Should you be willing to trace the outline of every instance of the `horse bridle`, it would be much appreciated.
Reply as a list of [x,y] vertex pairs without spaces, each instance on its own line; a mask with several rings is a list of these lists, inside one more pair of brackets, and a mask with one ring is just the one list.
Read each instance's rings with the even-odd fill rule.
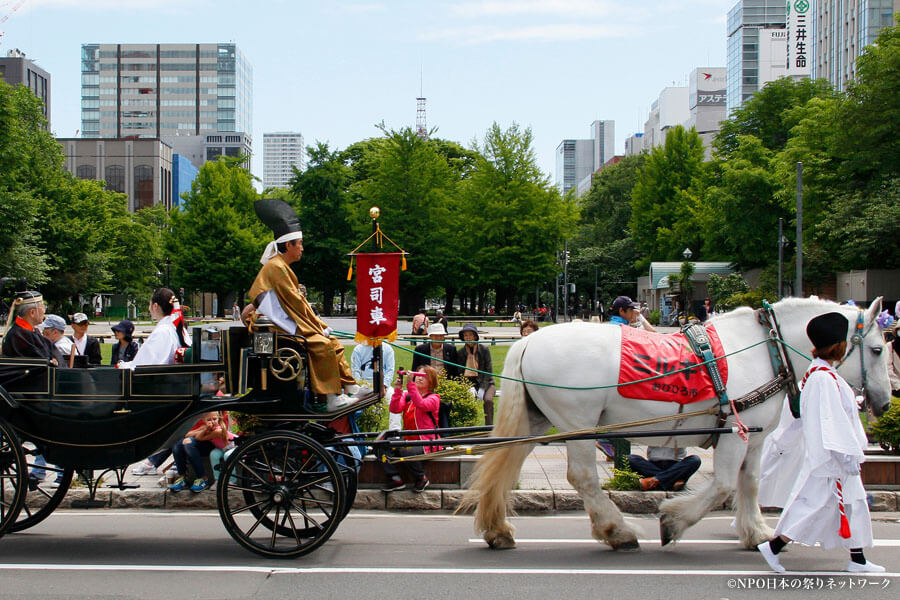
[[865,327],[863,310],[859,310],[857,317],[854,333],[851,337],[851,347],[835,368],[838,369],[848,360],[855,350],[859,347],[859,351],[861,375],[861,385],[859,389],[863,398],[861,409],[865,407],[867,403],[867,396],[866,392],[867,384],[867,372],[864,359],[865,353],[862,347],[864,339],[870,332],[876,323],[874,318],[867,328]]

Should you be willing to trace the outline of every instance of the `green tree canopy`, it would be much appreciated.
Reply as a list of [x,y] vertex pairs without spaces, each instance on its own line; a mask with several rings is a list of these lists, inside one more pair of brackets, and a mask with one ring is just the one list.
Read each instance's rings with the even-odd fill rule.
[[668,132],[664,144],[653,149],[646,160],[632,193],[632,214],[630,225],[636,248],[642,257],[641,268],[645,267],[653,260],[679,260],[684,247],[699,248],[701,238],[700,227],[695,218],[699,203],[697,187],[702,180],[704,155],[702,140],[694,129],[686,130],[680,125]]
[[238,161],[221,158],[215,162],[207,162],[202,166],[184,199],[181,210],[170,213],[170,231],[165,240],[165,247],[172,263],[172,284],[200,291],[216,292],[218,299],[218,316],[224,316],[224,297],[231,291],[243,292],[248,289],[260,267],[259,259],[265,246],[272,238],[272,233],[261,224],[254,211],[253,204],[257,197],[249,171],[239,166]]
[[319,142],[316,146],[308,147],[308,168],[302,172],[296,172],[291,182],[291,191],[305,235],[303,257],[296,269],[300,280],[306,285],[322,291],[324,300],[323,310],[326,315],[332,315],[334,293],[347,289],[348,284],[346,280],[347,254],[354,246],[349,221],[349,209],[346,196],[350,172],[339,152],[331,151],[327,144]]

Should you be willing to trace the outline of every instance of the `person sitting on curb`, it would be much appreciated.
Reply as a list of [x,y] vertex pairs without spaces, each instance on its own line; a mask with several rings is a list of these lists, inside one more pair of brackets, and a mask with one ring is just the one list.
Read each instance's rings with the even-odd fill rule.
[[688,480],[699,468],[701,461],[697,455],[687,455],[684,448],[649,446],[647,450],[647,459],[635,454],[628,455],[628,461],[631,469],[641,475],[640,487],[643,492],[656,489],[668,491],[680,491],[684,489]]
[[169,489],[173,492],[178,492],[188,487],[185,477],[187,472],[185,463],[189,460],[194,470],[196,478],[190,488],[191,492],[200,492],[210,486],[211,482],[206,476],[204,460],[216,446],[215,440],[218,439],[222,447],[229,442],[227,425],[221,414],[217,412],[208,412],[203,415],[203,423],[197,426],[187,433],[184,438],[175,444],[172,449],[177,473],[177,479]]
[[[409,430],[438,428],[438,416],[440,408],[440,396],[433,391],[437,388],[439,378],[437,370],[429,366],[424,366],[421,372],[411,373],[406,385],[407,392],[403,392],[403,376],[406,372],[401,371],[393,386],[394,392],[390,404],[390,412],[402,415],[403,429]],[[390,480],[381,491],[390,492],[404,489],[406,485],[396,465],[383,460],[383,470]],[[416,461],[404,462],[415,479],[414,492],[421,493],[429,484],[423,463]],[[413,446],[408,448],[397,448],[383,453],[390,457],[413,457],[439,450],[441,446]],[[433,440],[438,437],[434,434],[428,434],[424,434],[405,437],[409,440]],[[439,323],[431,326],[441,327]]]

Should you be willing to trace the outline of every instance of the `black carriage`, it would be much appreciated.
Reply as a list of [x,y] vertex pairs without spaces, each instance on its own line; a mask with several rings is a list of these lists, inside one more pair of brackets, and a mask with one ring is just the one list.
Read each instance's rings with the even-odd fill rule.
[[[344,441],[332,446],[338,433],[326,424],[380,400],[375,393],[340,411],[322,412],[308,386],[308,360],[301,337],[282,334],[269,322],[259,322],[252,331],[239,324],[216,328],[193,328],[193,345],[183,364],[139,367],[133,370],[104,367],[67,369],[51,366],[47,360],[0,357],[0,534],[21,531],[42,521],[62,502],[77,471],[93,498],[98,479],[93,471],[114,472],[121,486],[124,468],[179,440],[202,413],[219,410],[238,411],[258,422],[252,435],[242,435],[218,477],[216,489],[219,513],[228,532],[240,545],[265,556],[296,557],[314,550],[330,537],[352,504],[356,491],[358,459]],[[29,482],[28,473],[41,455],[48,465],[45,470],[57,474],[58,485]],[[225,377],[226,396],[217,396],[219,377]]]

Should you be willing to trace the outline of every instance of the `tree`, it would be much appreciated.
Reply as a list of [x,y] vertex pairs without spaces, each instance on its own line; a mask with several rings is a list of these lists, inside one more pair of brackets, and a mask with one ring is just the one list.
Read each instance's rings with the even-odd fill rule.
[[815,228],[812,237],[828,259],[828,265],[830,272],[870,268],[893,269],[900,268],[900,246],[896,242],[900,237],[900,177],[884,183],[881,188],[870,191],[847,192],[835,198],[830,210]]
[[772,168],[773,153],[764,146],[759,138],[742,134],[736,138],[736,147],[728,159],[715,161],[711,165],[709,182],[701,208],[697,212],[697,220],[702,224],[703,240],[703,254],[706,258],[733,262],[746,269],[771,263],[777,254],[777,225],[779,217],[789,220],[792,214],[776,196],[780,188]]
[[716,274],[710,274],[707,283],[709,296],[715,306],[723,308],[731,308],[725,304],[726,300],[737,294],[743,294],[750,291],[750,287],[740,274],[736,273],[732,273],[724,277]]
[[[848,85],[848,93],[838,112],[835,155],[844,157],[842,175],[856,189],[866,186],[877,188],[886,180],[900,175],[900,141],[897,134],[897,124],[900,118],[900,25],[882,29],[874,44],[866,47],[856,62],[857,74],[855,80]],[[900,24],[900,13],[896,17]]]
[[297,207],[302,226],[307,233],[304,245],[304,255],[297,268],[298,276],[306,286],[320,290],[323,295],[323,310],[326,315],[332,315],[334,294],[346,290],[348,283],[345,276],[347,264],[346,255],[354,246],[349,223],[349,209],[346,197],[349,170],[339,152],[330,150],[327,144],[318,141],[316,146],[308,147],[308,168],[302,172],[296,171],[291,181],[291,194]]
[[731,118],[722,123],[713,145],[716,152],[720,157],[727,158],[738,149],[738,137],[749,135],[758,138],[766,149],[777,152],[784,148],[791,134],[791,129],[796,123],[796,116],[789,109],[804,105],[812,98],[834,98],[835,94],[829,82],[822,79],[816,80],[804,79],[795,81],[785,76],[767,84],[750,99],[732,113]]
[[597,282],[597,299],[606,301],[621,294],[621,281],[632,281],[636,279],[635,263],[638,258],[628,225],[632,214],[632,192],[648,155],[641,154],[625,157],[616,164],[606,167],[594,178],[590,190],[579,199],[580,215],[579,225],[569,245],[573,256],[569,266],[569,280],[577,283],[578,289],[592,291]]
[[701,246],[699,225],[694,218],[699,205],[700,192],[697,188],[703,173],[704,150],[701,138],[693,128],[687,132],[682,126],[678,126],[668,132],[664,145],[652,149],[634,187],[632,197],[632,214],[630,225],[635,245],[641,257],[639,267],[643,267],[653,260],[678,260],[685,246],[697,248]]
[[400,274],[400,314],[410,314],[422,305],[426,296],[441,291],[444,284],[459,276],[460,257],[458,251],[460,236],[458,232],[458,177],[445,156],[439,152],[436,143],[421,138],[409,127],[397,131],[385,129],[383,141],[369,145],[376,153],[373,163],[366,161],[365,168],[370,177],[352,184],[352,213],[356,231],[363,232],[370,206],[378,206],[381,210],[380,225],[389,236],[410,253],[408,270]]
[[239,166],[238,161],[221,158],[215,162],[207,162],[201,168],[184,200],[181,211],[173,211],[170,215],[170,231],[165,240],[165,248],[172,262],[172,280],[190,289],[215,292],[218,298],[218,316],[224,316],[225,295],[232,290],[242,293],[248,289],[260,267],[259,259],[265,244],[272,240],[271,233],[261,223],[254,213],[253,203],[257,197],[249,171]]
[[457,224],[464,229],[465,239],[456,251],[469,258],[474,269],[474,283],[482,293],[488,288],[495,290],[497,307],[507,307],[520,291],[529,291],[555,275],[555,252],[577,221],[577,207],[572,196],[563,197],[538,168],[532,146],[533,137],[530,129],[521,130],[516,123],[504,130],[495,122],[486,133],[470,179],[466,181],[464,188],[465,207],[464,216]]
[[42,128],[47,125],[41,110],[41,101],[24,86],[12,87],[0,79],[0,224],[0,254],[1,276],[26,277],[32,285],[44,283],[49,267],[40,244],[37,227],[39,197],[34,191],[39,180],[54,176],[59,172],[62,161],[60,148],[51,135]]

